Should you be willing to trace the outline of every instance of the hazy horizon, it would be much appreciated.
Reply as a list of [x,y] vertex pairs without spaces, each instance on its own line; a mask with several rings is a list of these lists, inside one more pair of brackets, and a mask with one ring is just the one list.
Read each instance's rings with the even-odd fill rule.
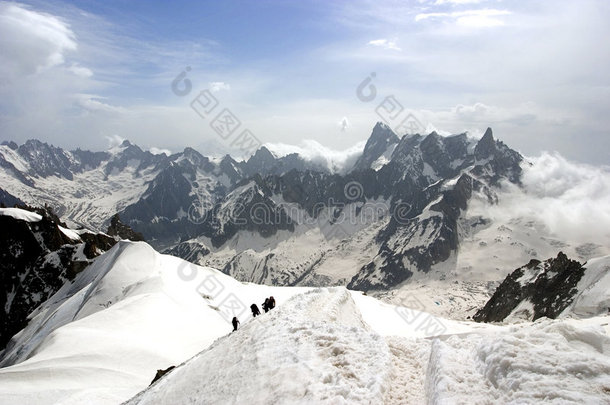
[[[467,132],[479,137],[487,127],[493,127],[495,137],[529,157],[556,151],[571,161],[608,166],[610,116],[605,112],[610,103],[610,50],[602,43],[609,35],[610,3],[599,1],[567,1],[417,0],[413,1],[301,2],[260,1],[194,2],[42,1],[0,2],[0,50],[5,57],[0,65],[0,106],[2,139],[22,143],[31,137],[66,148],[105,149],[113,139],[127,139],[149,150],[179,152],[189,145],[197,149],[214,144],[237,156],[236,138],[245,130],[260,144],[295,145],[303,150],[321,145],[333,153],[351,151],[367,139],[375,123],[390,115],[396,118],[390,124],[395,130],[409,114],[414,118],[406,128],[423,134],[435,130],[442,134]],[[234,133],[220,133],[209,126],[219,114],[227,112],[237,124]],[[190,106],[201,93],[217,107],[206,117]]]

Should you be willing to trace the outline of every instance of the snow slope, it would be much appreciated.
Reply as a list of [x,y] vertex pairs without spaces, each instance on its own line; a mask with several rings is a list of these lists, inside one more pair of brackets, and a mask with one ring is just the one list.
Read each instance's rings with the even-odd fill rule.
[[[136,405],[175,403],[202,404],[284,403],[293,404],[393,404],[397,403],[468,404],[510,403],[521,404],[558,403],[607,403],[610,399],[610,339],[601,327],[584,323],[575,325],[550,320],[516,327],[495,327],[448,324],[451,334],[434,339],[413,337],[413,328],[405,328],[402,336],[393,335],[397,330],[385,329],[383,325],[392,325],[388,315],[396,311],[380,312],[380,303],[360,301],[353,294],[342,288],[316,290],[294,297],[279,310],[251,322],[230,336],[219,339],[207,350],[185,363],[126,404]],[[378,321],[372,328],[361,311],[369,308],[369,321]],[[457,333],[461,325],[467,332]]]
[[[0,372],[0,404],[117,404],[127,400],[129,404],[358,403],[374,404],[381,403],[580,403],[579,397],[590,403],[610,402],[610,339],[607,334],[608,317],[539,322],[515,326],[500,326],[445,320],[406,306],[391,305],[342,287],[322,288],[273,287],[239,282],[213,269],[195,266],[174,257],[158,254],[147,243],[122,241],[97,260],[33,313],[29,324],[15,339],[3,355]],[[277,308],[253,320],[248,307],[252,302],[259,304],[269,295],[276,297]],[[148,389],[156,370],[172,365],[179,366]],[[235,313],[241,321],[241,328],[232,334],[229,320]]]
[[0,216],[9,216],[16,219],[21,220],[28,222],[37,222],[42,220],[42,216],[34,212],[29,211],[17,208],[0,208]]
[[610,312],[610,255],[589,260],[584,266],[586,269],[582,278],[576,286],[577,292],[571,305],[562,312],[561,316],[568,316],[572,315],[579,316],[591,316],[601,314],[605,314]]
[[[222,313],[224,300],[233,292],[239,292],[239,298],[248,303],[261,301],[272,293],[279,302],[303,290],[297,288],[293,289],[246,286],[213,269],[191,266],[178,258],[157,254],[148,244],[123,241],[118,244],[77,277],[74,283],[66,285],[31,315],[31,321],[7,348],[0,364],[4,367],[18,363],[14,366],[0,369],[0,404],[31,403],[81,403],[84,395],[94,403],[117,403],[135,394],[150,382],[156,369],[178,363],[200,351],[219,337],[230,331],[230,326]],[[211,287],[218,289],[215,294]]]
[[88,171],[75,174],[72,180],[54,176],[34,179],[35,185],[31,187],[14,177],[4,168],[0,168],[0,176],[3,182],[3,187],[30,205],[39,206],[45,203],[51,205],[56,213],[69,222],[83,225],[95,229],[101,229],[111,216],[133,203],[137,202],[144,193],[148,183],[158,173],[150,168],[136,175],[136,168],[128,166],[123,171],[112,173],[108,176],[104,173],[104,166]]

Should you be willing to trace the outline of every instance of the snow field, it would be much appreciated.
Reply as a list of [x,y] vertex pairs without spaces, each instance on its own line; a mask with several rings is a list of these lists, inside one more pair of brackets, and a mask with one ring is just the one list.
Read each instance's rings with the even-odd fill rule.
[[576,286],[578,292],[570,306],[564,310],[561,316],[569,316],[573,313],[579,316],[591,316],[610,312],[610,255],[589,260],[585,266],[587,269],[583,277]]
[[[583,320],[573,318],[502,326],[449,320],[422,311],[417,307],[392,305],[343,287],[323,288],[272,287],[239,282],[213,269],[196,266],[174,257],[158,254],[146,243],[121,241],[31,314],[28,326],[14,339],[3,355],[0,372],[0,405],[79,404],[175,404],[248,404],[269,403],[292,404],[529,404],[610,403],[610,317],[600,316]],[[249,306],[273,294],[278,307],[256,318],[251,317]],[[594,285],[602,299],[604,277],[596,273],[586,286]],[[149,388],[156,371],[173,365],[177,367]],[[231,332],[229,307],[239,316],[241,329]]]
[[428,401],[432,404],[584,404],[610,403],[610,339],[600,327],[581,325],[577,327],[557,321],[544,320],[534,323],[507,327],[500,333],[469,334],[464,336],[454,335],[446,339],[433,340],[426,386]]
[[426,373],[430,356],[431,341],[423,339],[410,339],[393,336],[389,336],[386,340],[392,356],[392,365],[389,379],[390,383],[385,392],[383,403],[388,404],[422,404],[426,403],[426,394],[424,389],[426,382]]
[[329,404],[380,403],[388,385],[391,357],[386,343],[382,337],[373,332],[368,331],[349,292],[344,289],[325,289],[311,291],[292,299],[281,307],[248,322],[238,331],[220,339],[210,348],[171,373],[128,403],[133,404],[179,403],[186,404],[233,404],[256,403]]

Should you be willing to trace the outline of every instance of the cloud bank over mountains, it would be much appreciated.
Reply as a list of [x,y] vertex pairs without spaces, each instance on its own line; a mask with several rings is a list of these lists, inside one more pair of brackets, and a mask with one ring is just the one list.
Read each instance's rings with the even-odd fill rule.
[[472,201],[470,211],[507,223],[516,218],[523,217],[534,218],[552,232],[567,241],[586,240],[594,245],[610,246],[610,166],[599,167],[571,162],[559,154],[545,152],[537,157],[528,157],[523,167],[523,189],[507,183],[503,186],[505,191],[499,195],[499,204],[490,206]]

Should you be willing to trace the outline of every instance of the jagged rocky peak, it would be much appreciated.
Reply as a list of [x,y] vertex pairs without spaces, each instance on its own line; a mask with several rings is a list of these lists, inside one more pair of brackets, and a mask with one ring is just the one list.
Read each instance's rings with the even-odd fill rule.
[[[183,152],[183,156],[191,161],[196,164],[198,164],[204,157],[203,155],[193,148],[191,147],[186,147]],[[208,161],[210,159],[204,158]]]
[[41,177],[45,178],[51,176],[56,176],[65,178],[70,180],[74,179],[70,169],[72,162],[69,155],[62,149],[48,144],[35,139],[31,139],[17,148],[18,154],[30,165],[30,175],[37,177]]
[[155,155],[148,151],[144,151],[138,146],[131,143],[125,139],[121,145],[122,150],[112,156],[105,168],[105,174],[108,175],[125,170],[130,165],[136,165],[136,175],[138,175],[141,170],[152,165],[157,164],[168,158],[165,154]]
[[257,174],[266,175],[272,174],[275,175],[280,175],[293,170],[303,171],[310,170],[314,170],[324,172],[328,172],[329,169],[318,163],[306,159],[297,153],[292,153],[284,156],[278,157],[266,147],[264,145],[259,149],[247,161],[239,163],[243,173],[247,178]]
[[238,163],[231,156],[227,154],[222,159],[219,165],[220,175],[226,175],[232,184],[234,184],[239,181],[242,177],[241,169]]
[[[186,147],[181,155],[187,161],[191,163],[194,167],[198,167],[202,169],[207,172],[214,170],[215,166],[208,157],[204,156],[196,150],[190,147]],[[172,156],[179,158],[181,154],[177,154]]]
[[392,131],[390,127],[383,123],[377,122],[365,146],[362,154],[355,164],[353,170],[365,170],[371,167],[371,164],[381,157],[388,149],[394,145],[398,144],[400,140],[398,136]]
[[505,178],[513,183],[520,184],[521,174],[522,170],[520,165],[523,159],[521,154],[510,148],[500,141],[494,139],[491,128],[488,128],[483,136],[476,145],[474,152],[475,158],[477,162],[477,166],[473,170],[473,174],[484,177],[491,185],[499,185],[501,179]]
[[488,127],[483,136],[476,145],[475,150],[475,158],[479,160],[485,159],[493,155],[496,151],[496,144],[495,140],[493,136],[492,129]]
[[4,141],[0,144],[3,145],[8,146],[9,148],[13,150],[17,150],[18,148],[18,146],[16,142],[12,141]]
[[369,139],[367,142],[367,145],[371,146],[378,143],[384,143],[389,144],[398,143],[399,138],[392,130],[389,126],[381,122],[377,122],[373,129],[373,130]]
[[265,146],[262,146],[247,161],[246,164],[248,168],[248,172],[255,173],[266,173],[271,171],[277,163],[276,158]]

